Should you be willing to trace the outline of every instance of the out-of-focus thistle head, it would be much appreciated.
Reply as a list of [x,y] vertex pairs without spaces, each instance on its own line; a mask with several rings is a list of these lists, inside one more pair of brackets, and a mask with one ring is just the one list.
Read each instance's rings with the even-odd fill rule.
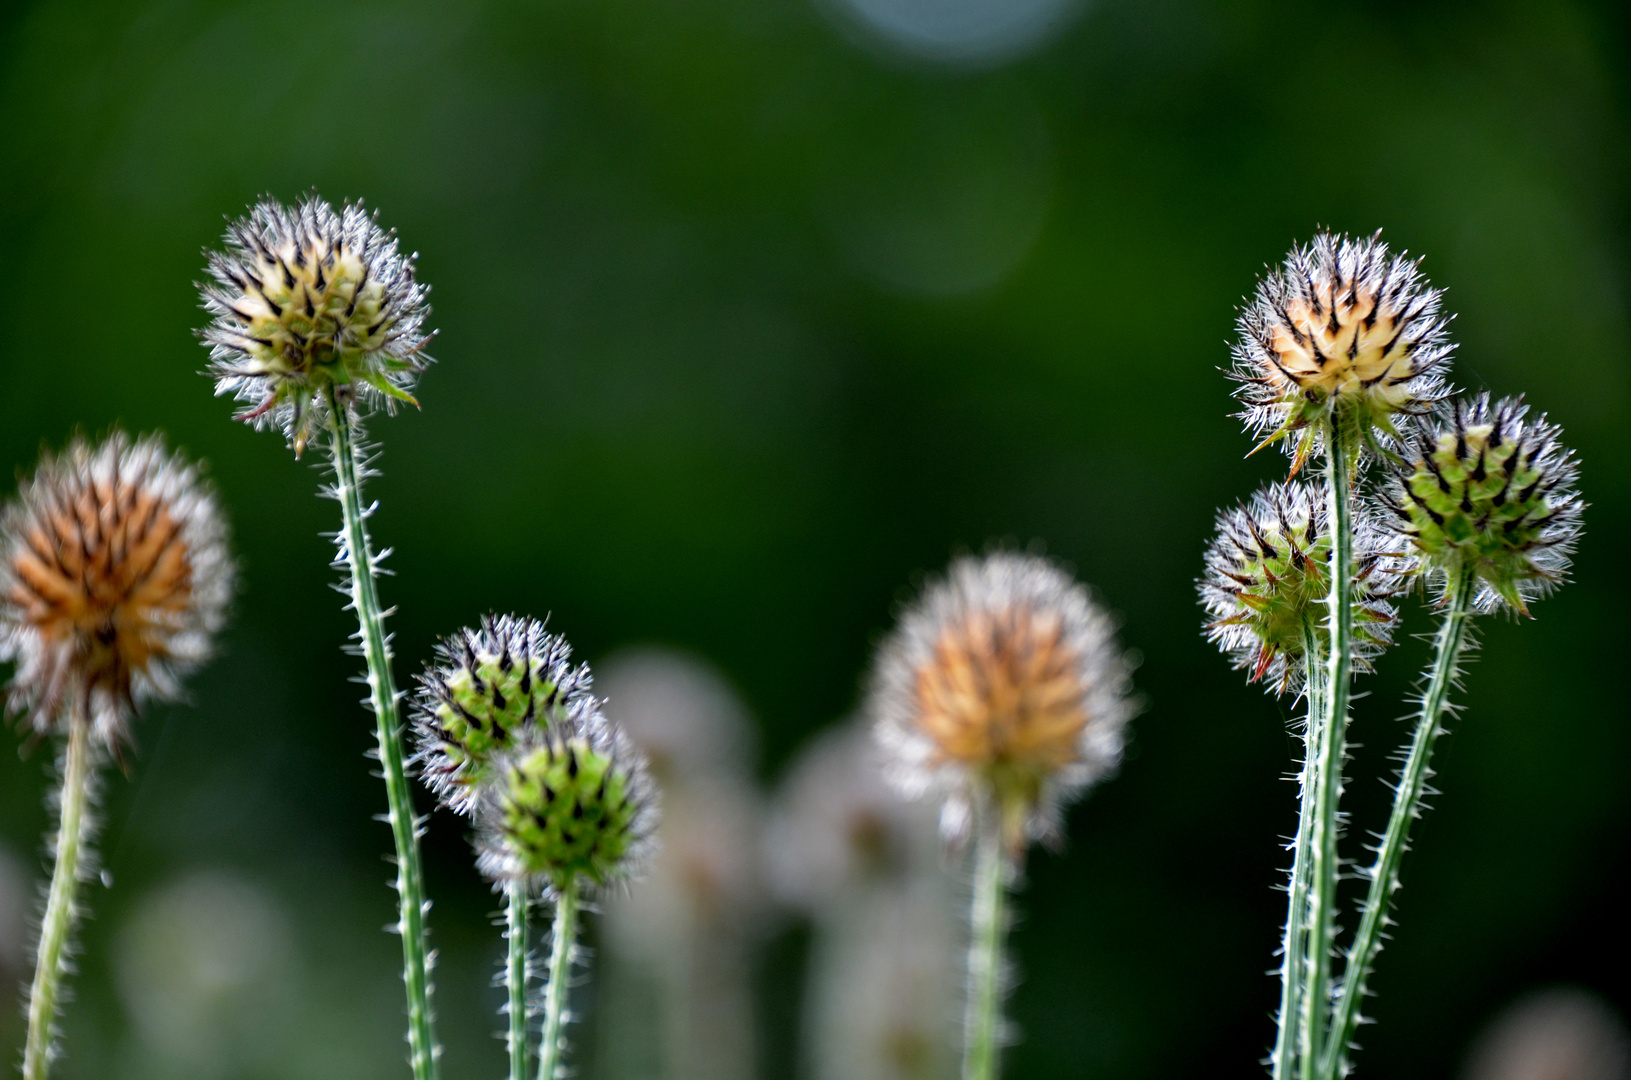
[[1231,374],[1240,384],[1237,395],[1247,407],[1242,417],[1266,445],[1292,436],[1293,475],[1317,445],[1321,425],[1326,418],[1347,426],[1366,446],[1397,437],[1394,414],[1421,414],[1448,392],[1441,378],[1453,348],[1446,331],[1450,317],[1441,309],[1441,292],[1429,287],[1415,260],[1391,253],[1377,235],[1363,241],[1322,231],[1307,247],[1294,249],[1280,268],[1270,271],[1241,315]]
[[[1323,486],[1292,481],[1261,488],[1247,504],[1219,513],[1215,536],[1205,555],[1205,575],[1198,581],[1201,600],[1208,613],[1207,637],[1233,658],[1235,668],[1249,670],[1251,682],[1263,682],[1275,693],[1301,689],[1308,633],[1322,644],[1328,635],[1326,608],[1330,585],[1330,542]],[[1396,616],[1390,598],[1400,587],[1401,558],[1386,551],[1389,538],[1366,514],[1354,515],[1355,664],[1362,671],[1389,642]]]
[[1000,815],[1009,852],[1017,858],[1027,838],[1055,839],[1059,806],[1116,766],[1131,713],[1129,668],[1113,637],[1113,622],[1068,574],[1046,559],[1003,552],[954,562],[944,580],[934,582],[905,613],[879,653],[871,685],[868,709],[898,785],[909,795],[943,793],[942,830],[954,841],[968,831],[973,803],[991,803]]
[[565,716],[545,727],[527,729],[523,738],[495,759],[491,778],[481,786],[477,817],[480,829],[478,866],[494,882],[520,882],[533,889],[549,889],[559,893],[581,888],[602,888],[624,882],[641,871],[651,852],[658,816],[657,791],[649,776],[646,760],[617,727],[605,719],[595,698],[578,697]]
[[225,252],[206,252],[212,282],[200,286],[204,309],[215,319],[200,335],[209,348],[217,395],[231,394],[244,404],[237,417],[261,427],[280,426],[298,454],[326,419],[330,388],[343,405],[417,403],[411,393],[417,376],[431,360],[422,351],[430,338],[422,329],[427,315],[426,288],[414,281],[414,256],[401,255],[394,232],[383,231],[360,204],[346,204],[339,212],[314,194],[292,209],[268,198],[255,205],[246,217],[230,223],[224,237]]
[[212,492],[195,465],[168,451],[157,435],[135,440],[116,432],[96,447],[76,436],[60,455],[47,455],[0,519],[0,659],[17,661],[8,703],[38,735],[50,734],[73,709],[92,723],[96,739],[117,754],[128,739],[128,720],[145,700],[177,697],[181,677],[209,656],[212,637],[224,621],[234,575],[227,548],[227,530]]
[[507,615],[486,617],[479,628],[461,630],[436,645],[436,659],[419,678],[420,688],[413,701],[412,716],[418,747],[417,762],[423,779],[444,805],[466,815],[474,809],[477,787],[489,777],[494,754],[511,748],[527,727],[544,725],[567,714],[589,692],[590,676],[587,665],[570,665],[571,647],[561,635],[549,634],[540,620]]
[[1576,489],[1578,471],[1573,452],[1559,443],[1560,430],[1542,417],[1529,419],[1527,405],[1517,397],[1492,403],[1487,394],[1440,408],[1432,418],[1419,423],[1385,500],[1398,531],[1407,537],[1432,581],[1442,587],[1457,570],[1472,566],[1480,586],[1474,605],[1483,612],[1505,607],[1526,615],[1528,602],[1547,594],[1567,578],[1570,556],[1582,530],[1583,503]]

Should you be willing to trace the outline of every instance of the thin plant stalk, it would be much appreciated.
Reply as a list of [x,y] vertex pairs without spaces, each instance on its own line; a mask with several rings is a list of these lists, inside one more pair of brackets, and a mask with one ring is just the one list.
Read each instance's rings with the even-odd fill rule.
[[59,828],[55,844],[55,862],[42,924],[35,972],[30,990],[27,1034],[23,1067],[24,1080],[45,1080],[51,1070],[53,1030],[69,941],[79,913],[76,895],[83,864],[82,851],[88,842],[90,790],[94,765],[90,737],[91,725],[82,701],[77,701],[69,716],[69,735],[64,756],[62,786],[59,795]]
[[965,1047],[962,1080],[997,1080],[999,1073],[999,1039],[1001,1023],[1001,968],[1006,927],[1005,862],[1002,815],[996,806],[988,804],[979,808],[975,856],[970,945],[968,959],[968,995],[965,1019]]
[[1448,703],[1449,692],[1457,676],[1460,658],[1468,642],[1472,599],[1477,586],[1471,568],[1463,567],[1450,575],[1444,600],[1445,611],[1436,639],[1434,659],[1420,705],[1411,744],[1401,770],[1389,820],[1368,874],[1369,886],[1359,926],[1347,957],[1346,974],[1333,1017],[1329,1042],[1320,1061],[1319,1078],[1334,1078],[1346,1072],[1349,1045],[1359,1021],[1359,1008],[1366,993],[1366,984],[1381,944],[1393,893],[1399,888],[1399,871],[1413,821],[1420,815],[1426,785],[1431,776],[1430,761]]
[[517,881],[507,886],[506,929],[507,952],[505,972],[508,1022],[507,1046],[510,1060],[510,1080],[527,1080],[529,1057],[528,1033],[529,1015],[527,998],[528,976],[528,917],[529,901],[526,887]]
[[425,917],[427,906],[419,845],[420,822],[414,810],[405,768],[398,698],[376,585],[377,562],[369,541],[360,489],[361,458],[354,417],[331,387],[328,393],[336,497],[342,506],[343,524],[341,558],[348,572],[352,608],[357,614],[372,708],[376,716],[378,753],[388,798],[388,819],[395,840],[399,914],[398,931],[402,939],[409,1028],[410,1061],[415,1080],[435,1080],[438,1073],[438,1048],[434,1037]]
[[580,903],[574,885],[557,891],[547,984],[545,994],[537,1080],[557,1080],[561,1074],[564,1055],[563,1037],[570,975],[571,955],[575,941]]
[[1324,1051],[1330,1009],[1331,965],[1336,929],[1336,907],[1339,866],[1337,844],[1340,828],[1339,811],[1352,666],[1353,620],[1353,553],[1351,452],[1343,419],[1334,415],[1325,425],[1326,451],[1324,461],[1328,519],[1330,531],[1328,622],[1329,651],[1315,773],[1315,809],[1310,849],[1311,868],[1308,910],[1310,970],[1303,994],[1299,1040],[1302,1076],[1311,1078]]
[[1296,1076],[1302,1001],[1308,971],[1307,938],[1307,910],[1310,874],[1310,847],[1314,809],[1314,766],[1323,706],[1321,688],[1325,663],[1316,621],[1311,613],[1303,619],[1303,647],[1306,717],[1303,734],[1304,759],[1299,778],[1299,822],[1293,845],[1293,858],[1288,891],[1288,904],[1282,944],[1281,995],[1277,1039],[1270,1062],[1273,1080],[1292,1080]]

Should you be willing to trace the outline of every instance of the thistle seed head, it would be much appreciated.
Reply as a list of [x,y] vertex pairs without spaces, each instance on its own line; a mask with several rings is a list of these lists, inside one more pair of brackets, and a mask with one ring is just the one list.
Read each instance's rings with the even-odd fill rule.
[[1393,414],[1420,414],[1448,393],[1441,378],[1453,348],[1446,331],[1451,317],[1441,310],[1441,292],[1429,287],[1415,260],[1391,253],[1377,235],[1361,241],[1323,231],[1305,248],[1293,249],[1282,267],[1268,273],[1241,315],[1232,376],[1240,384],[1236,394],[1246,407],[1241,416],[1266,445],[1297,433],[1290,446],[1296,472],[1316,445],[1321,421],[1328,419],[1351,426],[1367,445],[1397,436]]
[[966,833],[973,801],[990,801],[1002,816],[1009,850],[1017,856],[1027,837],[1055,838],[1059,806],[1110,771],[1120,759],[1125,725],[1131,714],[1128,665],[1114,640],[1112,622],[1070,576],[1046,559],[1004,552],[959,560],[904,615],[878,655],[869,698],[874,730],[889,759],[895,781],[908,795],[943,794],[942,829],[954,841]]
[[[1264,682],[1275,694],[1302,690],[1307,631],[1324,643],[1328,633],[1326,609],[1330,585],[1330,545],[1324,486],[1293,481],[1260,489],[1248,503],[1217,515],[1217,532],[1205,555],[1205,573],[1199,582],[1200,599],[1208,614],[1206,637],[1233,659],[1235,668],[1249,670],[1251,682]],[[1402,560],[1385,550],[1388,538],[1367,515],[1356,513],[1354,538],[1355,624],[1355,664],[1366,671],[1374,657],[1389,644],[1396,617],[1390,598],[1399,588]]]
[[588,697],[591,679],[587,665],[570,665],[571,647],[563,637],[548,633],[541,620],[508,615],[486,617],[479,628],[461,630],[436,645],[436,659],[418,679],[420,686],[410,708],[418,748],[416,760],[422,778],[443,805],[466,815],[474,810],[477,789],[489,776],[494,754],[511,748],[527,727],[542,727],[565,716]]
[[0,659],[17,661],[8,703],[38,735],[46,735],[64,721],[64,709],[79,709],[92,721],[95,738],[116,754],[129,739],[128,720],[147,699],[175,699],[183,676],[209,656],[212,637],[224,621],[234,575],[227,549],[227,530],[212,491],[193,464],[167,450],[158,435],[135,440],[117,432],[95,447],[77,436],[60,455],[46,457],[0,518]]
[[1544,596],[1567,579],[1571,554],[1581,533],[1584,504],[1576,489],[1578,470],[1573,452],[1559,443],[1560,430],[1543,417],[1528,418],[1528,406],[1518,397],[1492,403],[1487,394],[1442,408],[1418,424],[1384,501],[1396,530],[1408,539],[1429,579],[1442,588],[1454,572],[1471,564],[1480,583],[1475,608],[1487,612],[1504,607],[1526,615],[1528,602]]
[[477,819],[481,827],[479,866],[493,881],[523,881],[529,888],[552,889],[558,893],[582,887],[603,888],[628,880],[641,870],[650,854],[658,816],[657,795],[644,758],[615,726],[604,718],[595,699],[582,696],[562,719],[544,728],[527,729],[515,746],[494,758],[492,778],[482,787]]
[[210,349],[209,374],[216,379],[216,395],[231,394],[244,405],[236,416],[260,428],[277,425],[298,454],[325,420],[330,387],[346,408],[381,403],[390,411],[399,400],[417,405],[411,389],[430,358],[421,352],[430,339],[422,330],[428,312],[425,287],[414,281],[414,256],[401,255],[394,232],[383,231],[360,204],[346,204],[339,212],[314,194],[292,209],[268,198],[255,205],[246,217],[230,223],[224,237],[225,252],[206,252],[211,282],[200,286],[204,308],[215,320],[199,334]]

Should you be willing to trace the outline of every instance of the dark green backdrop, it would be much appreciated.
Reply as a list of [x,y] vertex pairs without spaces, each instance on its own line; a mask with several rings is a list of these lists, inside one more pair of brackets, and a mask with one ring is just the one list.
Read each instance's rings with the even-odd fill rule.
[[[143,901],[200,870],[257,885],[276,978],[261,1028],[199,1058],[198,1077],[402,1077],[396,942],[376,932],[390,917],[382,791],[362,756],[371,740],[324,539],[338,512],[275,437],[235,426],[198,372],[200,250],[259,193],[365,199],[420,257],[440,332],[417,412],[371,425],[384,450],[375,536],[396,549],[386,589],[404,677],[442,634],[489,608],[547,613],[590,660],[628,642],[674,642],[713,658],[740,688],[761,723],[767,783],[808,735],[852,709],[870,648],[913,583],[958,551],[1033,542],[1074,566],[1122,616],[1147,699],[1122,776],[1072,812],[1068,851],[1034,858],[1019,933],[1013,1078],[1254,1076],[1270,1035],[1280,836],[1293,822],[1285,707],[1244,684],[1200,638],[1192,585],[1215,508],[1284,470],[1280,456],[1250,459],[1222,375],[1235,307],[1263,267],[1323,223],[1418,251],[1458,317],[1460,385],[1528,395],[1580,448],[1589,511],[1576,582],[1523,624],[1491,624],[1442,765],[1440,798],[1406,867],[1399,940],[1384,953],[1361,1071],[1402,1080],[1449,1075],[1490,1013],[1530,986],[1579,981],[1628,1006],[1631,960],[1624,918],[1631,793],[1625,684],[1631,511],[1626,20],[1611,3],[1309,3],[1092,0],[1033,51],[980,66],[907,58],[812,0],[475,0],[468,2],[78,0],[8,8],[0,41],[0,458],[22,471],[76,427],[158,429],[211,462],[242,552],[243,589],[222,658],[195,681],[192,702],[145,717],[130,779],[111,778],[104,845],[113,887],[96,887],[63,1078],[146,1076],[117,958],[189,930],[186,904]],[[454,823],[436,819],[428,841],[449,1080],[499,1070],[487,895]],[[1359,825],[1380,823],[1382,771],[1423,646],[1413,640],[1389,655],[1357,711]],[[0,835],[19,867],[38,867],[45,762],[0,753]],[[766,1077],[790,1077],[798,935],[777,941],[761,973]],[[21,1027],[2,1006],[0,1057],[14,1053]]]

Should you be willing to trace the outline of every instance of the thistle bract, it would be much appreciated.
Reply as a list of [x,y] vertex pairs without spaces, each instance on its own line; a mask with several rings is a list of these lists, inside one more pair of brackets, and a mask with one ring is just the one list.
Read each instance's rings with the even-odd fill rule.
[[[1247,504],[1218,514],[1216,536],[1205,554],[1206,575],[1198,582],[1201,600],[1211,618],[1206,625],[1207,637],[1233,658],[1236,667],[1251,671],[1250,682],[1262,681],[1277,694],[1300,688],[1308,633],[1323,645],[1328,636],[1326,609],[1329,587],[1330,542],[1323,486],[1292,482],[1263,488]],[[1362,669],[1389,643],[1395,615],[1388,598],[1398,588],[1398,560],[1383,551],[1385,536],[1363,517],[1356,522],[1354,553],[1356,661]]]
[[94,722],[98,740],[115,752],[128,738],[128,719],[145,699],[177,697],[182,676],[209,656],[212,637],[224,621],[234,575],[227,549],[226,527],[213,493],[193,464],[167,450],[158,436],[134,440],[118,431],[96,447],[76,437],[59,456],[47,456],[4,513],[0,529],[0,659],[17,660],[9,702],[40,735],[56,730],[64,706],[76,702]]
[[268,198],[255,205],[248,216],[230,224],[224,238],[226,251],[206,253],[213,283],[200,286],[204,307],[215,321],[200,334],[209,347],[217,395],[231,394],[245,404],[237,417],[261,427],[277,424],[299,453],[325,419],[329,389],[345,404],[415,402],[410,390],[430,358],[424,355],[425,288],[414,281],[413,257],[400,254],[394,234],[383,230],[359,204],[346,204],[339,212],[314,195],[292,209]]
[[592,700],[583,700],[568,720],[541,731],[497,760],[493,777],[483,786],[479,816],[483,827],[480,866],[492,879],[539,883],[562,893],[580,885],[605,886],[629,877],[645,860],[656,821],[655,792],[648,777],[644,757],[601,717]]
[[527,727],[545,725],[564,716],[586,696],[591,682],[588,667],[570,665],[571,647],[562,636],[548,633],[542,621],[514,616],[490,616],[476,629],[463,629],[437,645],[437,660],[419,677],[420,689],[414,701],[413,718],[419,749],[417,758],[422,778],[446,807],[468,814],[475,803],[475,788],[487,778],[494,754],[511,747]]
[[1283,266],[1267,275],[1239,319],[1240,342],[1235,348],[1232,376],[1241,384],[1237,394],[1247,407],[1242,418],[1269,443],[1300,432],[1291,445],[1295,472],[1315,447],[1320,423],[1328,419],[1351,426],[1366,444],[1397,435],[1393,414],[1418,414],[1446,394],[1440,374],[1452,351],[1439,292],[1428,286],[1415,261],[1391,253],[1378,237],[1361,240],[1321,232],[1307,248],[1293,249]]
[[1571,553],[1581,531],[1582,502],[1575,488],[1578,470],[1571,451],[1559,444],[1559,429],[1542,418],[1529,419],[1522,399],[1508,398],[1492,404],[1487,394],[1466,402],[1458,402],[1419,427],[1403,465],[1397,471],[1388,502],[1400,532],[1409,539],[1430,577],[1442,585],[1447,575],[1470,564],[1481,586],[1476,605],[1485,612],[1503,606],[1527,614],[1527,602],[1545,595],[1566,579]]
[[1070,576],[1046,559],[1000,552],[981,559],[961,559],[908,610],[879,654],[868,706],[898,785],[910,796],[936,790],[946,796],[941,827],[955,839],[967,831],[972,799],[989,797],[1001,805],[1010,852],[1018,852],[1028,835],[1047,839],[1056,835],[1058,806],[1110,771],[1120,759],[1125,724],[1130,715],[1128,667],[1114,640],[1112,621]]

